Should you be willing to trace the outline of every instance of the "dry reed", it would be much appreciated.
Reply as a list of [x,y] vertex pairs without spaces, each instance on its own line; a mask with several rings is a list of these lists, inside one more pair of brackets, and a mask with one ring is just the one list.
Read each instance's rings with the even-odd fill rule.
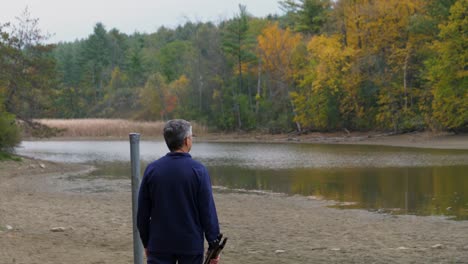
[[[165,122],[161,121],[147,122],[135,121],[120,119],[37,119],[36,121],[47,126],[63,130],[60,134],[61,137],[83,137],[87,138],[102,137],[109,137],[111,138],[116,137],[121,138],[128,137],[128,134],[134,132],[139,133],[145,137],[162,137],[162,132]],[[193,133],[196,135],[205,135],[207,132],[207,128],[194,122],[191,122],[193,127]]]

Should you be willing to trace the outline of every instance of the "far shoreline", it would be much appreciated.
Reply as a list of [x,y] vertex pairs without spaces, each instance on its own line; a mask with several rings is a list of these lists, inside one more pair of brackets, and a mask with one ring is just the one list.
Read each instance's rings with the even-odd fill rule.
[[[284,143],[307,144],[327,144],[350,145],[366,145],[396,147],[401,147],[431,149],[468,150],[468,134],[456,134],[445,132],[416,132],[400,134],[380,133],[374,132],[326,133],[315,132],[301,135],[283,134],[241,133],[207,133],[199,136],[195,135],[195,140],[199,142],[241,143]],[[87,137],[59,137],[41,138],[25,137],[23,141],[100,141],[128,140],[128,137],[105,136]],[[146,137],[142,133],[141,140],[157,140],[162,141],[164,137]]]

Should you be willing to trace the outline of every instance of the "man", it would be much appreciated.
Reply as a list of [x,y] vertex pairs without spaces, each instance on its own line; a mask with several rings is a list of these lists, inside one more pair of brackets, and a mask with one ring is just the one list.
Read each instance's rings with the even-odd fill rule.
[[[163,157],[149,164],[145,171],[140,188],[138,202],[137,224],[140,235],[148,259],[147,264],[186,263],[203,263],[204,241],[203,234],[211,245],[220,233],[217,215],[212,193],[210,177],[205,166],[191,158],[190,152],[192,145],[192,128],[189,122],[182,120],[169,120],[164,127],[164,138],[170,152]],[[218,259],[210,262],[214,264],[218,263]]]

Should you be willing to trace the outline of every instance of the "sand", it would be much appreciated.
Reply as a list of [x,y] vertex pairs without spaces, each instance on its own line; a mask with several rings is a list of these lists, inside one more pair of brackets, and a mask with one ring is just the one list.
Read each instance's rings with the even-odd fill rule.
[[[319,200],[313,197],[289,196],[281,194],[238,192],[217,188],[214,193],[222,231],[230,239],[220,263],[419,263],[468,263],[468,221],[452,221],[440,217],[398,216],[360,210],[342,210],[327,207],[334,202]],[[90,179],[79,175],[84,175],[94,168],[86,165],[64,164],[28,159],[18,162],[10,161],[0,162],[0,264],[15,263],[84,263],[88,264],[115,263],[129,263],[133,262],[130,180]],[[465,144],[466,138],[461,138],[457,145]]]

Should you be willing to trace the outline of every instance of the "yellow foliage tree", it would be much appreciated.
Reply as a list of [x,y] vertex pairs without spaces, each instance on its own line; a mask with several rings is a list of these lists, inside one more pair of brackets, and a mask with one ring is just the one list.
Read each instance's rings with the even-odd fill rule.
[[292,94],[293,99],[298,111],[296,121],[306,127],[323,130],[336,128],[342,125],[340,123],[341,117],[349,110],[345,100],[342,98],[352,98],[349,96],[344,96],[347,92],[347,81],[349,74],[352,59],[354,55],[354,50],[350,48],[345,48],[340,41],[340,37],[337,35],[331,37],[321,36],[313,37],[308,44],[307,47],[309,54],[310,65],[304,72],[303,80],[300,85],[301,89],[297,92]]
[[[275,81],[275,85],[269,86],[272,90],[270,94],[287,99],[289,105],[291,105],[294,116],[295,114],[295,108],[290,96],[294,79],[294,76],[297,70],[293,61],[295,53],[302,40],[301,35],[293,32],[288,28],[284,29],[279,28],[278,23],[273,23],[264,29],[258,39],[258,49],[259,55],[262,61],[261,65],[263,70],[268,73],[271,78]],[[299,123],[295,123],[299,132],[301,129]]]
[[426,2],[421,0],[344,0],[337,2],[335,9],[339,28],[341,28],[342,42],[347,47],[353,48],[356,52],[354,69],[351,73],[355,87],[350,90],[355,94],[366,95],[363,104],[355,114],[358,119],[362,115],[375,115],[375,120],[382,128],[392,128],[399,130],[398,124],[402,123],[402,119],[411,115],[416,108],[415,103],[419,92],[412,88],[412,74],[417,71],[414,58],[418,48],[421,48],[425,41],[422,35],[411,31],[412,23],[415,17],[424,13]]
[[174,111],[177,116],[178,114],[180,118],[186,116],[190,113],[189,106],[190,106],[189,102],[189,93],[188,89],[189,87],[190,81],[185,75],[181,75],[180,77],[169,84],[169,94],[166,96],[169,98],[167,104],[171,106],[168,112]]
[[278,23],[274,23],[263,30],[261,35],[258,38],[258,45],[263,64],[262,65],[263,69],[274,75],[274,77],[282,81],[288,82],[292,81],[292,77],[294,73],[294,66],[292,62],[293,55],[295,50],[301,42],[302,38],[301,35],[293,32],[288,28],[284,30],[279,28]]
[[164,95],[168,89],[167,85],[166,80],[160,73],[156,73],[149,76],[147,81],[144,87],[140,93],[140,103],[142,104],[144,111],[144,116],[148,117],[153,120],[165,120],[166,118],[164,114],[165,104]]

